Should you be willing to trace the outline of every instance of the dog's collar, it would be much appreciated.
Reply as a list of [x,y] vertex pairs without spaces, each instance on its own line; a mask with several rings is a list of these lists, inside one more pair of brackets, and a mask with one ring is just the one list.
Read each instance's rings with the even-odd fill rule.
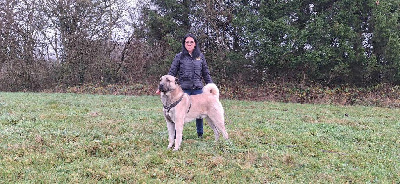
[[173,107],[174,107],[182,101],[184,95],[183,95],[178,99],[180,100],[178,100],[170,105],[170,106],[163,105],[164,107],[164,109],[166,109],[168,113]]

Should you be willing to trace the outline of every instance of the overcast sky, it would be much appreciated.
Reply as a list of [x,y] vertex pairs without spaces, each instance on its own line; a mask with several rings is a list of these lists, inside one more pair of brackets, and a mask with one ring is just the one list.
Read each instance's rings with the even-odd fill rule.
[[[125,10],[123,13],[123,16],[120,27],[113,30],[113,36],[116,41],[120,41],[121,42],[126,41],[128,38],[133,32],[134,31],[132,26],[133,24],[134,19],[137,18],[138,14],[137,0],[126,0],[127,2]],[[124,6],[126,5],[122,5],[120,6]]]

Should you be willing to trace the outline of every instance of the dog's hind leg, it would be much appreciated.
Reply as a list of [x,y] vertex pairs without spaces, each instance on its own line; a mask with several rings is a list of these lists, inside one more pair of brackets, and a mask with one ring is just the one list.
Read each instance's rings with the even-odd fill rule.
[[[215,113],[213,116],[209,116],[209,117],[211,120],[214,126],[217,131],[221,132],[222,136],[226,139],[228,139],[228,133],[226,131],[224,121],[223,113]],[[215,129],[214,132],[216,132]],[[217,139],[217,136],[216,137]]]
[[206,117],[206,120],[209,125],[213,130],[214,132],[216,142],[219,138],[219,133],[217,128],[212,120],[208,117]]
[[221,132],[224,138],[224,139],[228,139],[229,137],[227,132],[226,131],[224,123],[222,123],[222,125],[218,128]]

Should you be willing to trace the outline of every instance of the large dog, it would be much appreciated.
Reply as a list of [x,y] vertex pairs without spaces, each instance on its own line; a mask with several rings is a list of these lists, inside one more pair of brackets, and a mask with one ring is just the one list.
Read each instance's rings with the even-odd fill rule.
[[[157,93],[161,93],[161,100],[164,107],[164,114],[167,124],[169,135],[169,141],[168,148],[172,148],[175,143],[174,151],[179,150],[182,140],[182,135],[184,123],[189,122],[197,118],[206,118],[207,122],[214,132],[215,140],[219,140],[219,134],[220,132],[225,139],[228,139],[228,135],[225,129],[224,118],[224,111],[222,105],[219,100],[219,90],[215,84],[207,84],[203,89],[203,93],[198,95],[189,95],[183,92],[182,88],[178,85],[177,80],[174,76],[168,75],[161,76],[159,87]],[[176,138],[173,137],[176,133]]]

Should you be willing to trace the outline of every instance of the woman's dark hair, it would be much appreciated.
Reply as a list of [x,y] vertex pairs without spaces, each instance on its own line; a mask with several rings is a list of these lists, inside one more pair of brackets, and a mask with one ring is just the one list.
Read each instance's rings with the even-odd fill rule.
[[185,47],[185,42],[186,38],[190,37],[194,39],[194,41],[196,44],[192,53],[192,57],[195,58],[199,57],[200,55],[199,43],[198,43],[197,39],[194,35],[189,33],[185,35],[182,41],[182,53],[181,57],[187,54],[189,54],[186,48]]

